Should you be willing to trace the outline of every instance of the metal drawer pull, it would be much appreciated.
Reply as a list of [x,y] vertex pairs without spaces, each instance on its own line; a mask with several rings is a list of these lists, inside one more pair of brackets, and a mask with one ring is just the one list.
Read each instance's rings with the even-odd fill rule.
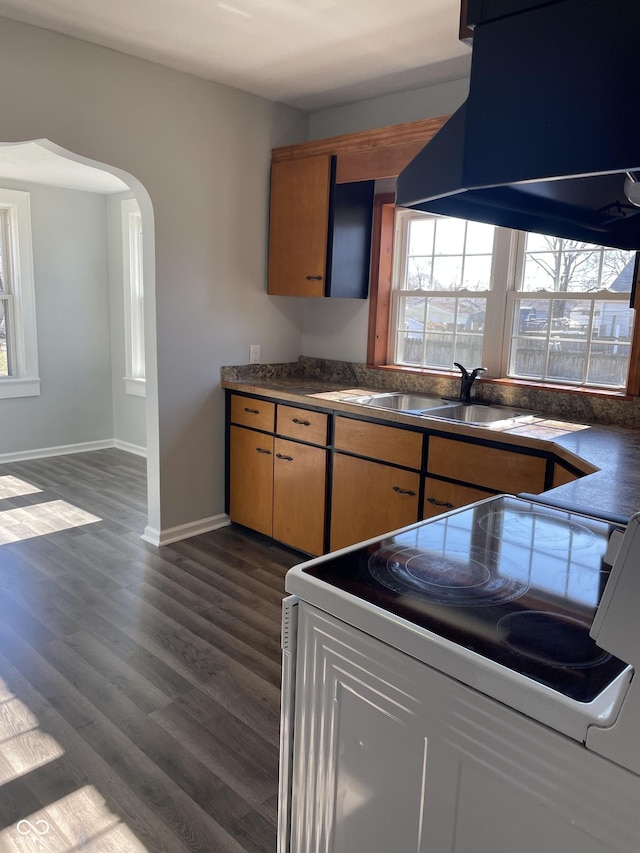
[[261,412],[257,409],[253,409],[246,407],[245,406],[244,411],[247,413],[255,414],[259,414]]
[[411,490],[403,489],[397,486],[394,486],[393,489],[397,493],[411,496],[415,496],[416,492]]
[[433,498],[427,498],[427,502],[433,505],[446,508],[454,508],[454,504],[447,502],[440,502]]
[[311,422],[307,420],[301,420],[297,418],[293,418],[292,421],[293,423],[304,426],[310,426]]
[[263,454],[270,455],[273,453],[269,450],[258,447],[257,449],[256,447],[257,452]]
[[310,276],[312,275],[307,275],[305,280],[312,281],[320,281],[324,280],[322,275]]
[[287,461],[293,461],[293,457],[290,456],[277,453],[276,456],[279,459]]

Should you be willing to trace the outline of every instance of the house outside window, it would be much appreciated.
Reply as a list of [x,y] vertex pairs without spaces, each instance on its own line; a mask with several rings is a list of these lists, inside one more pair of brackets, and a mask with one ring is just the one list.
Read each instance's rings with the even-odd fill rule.
[[142,229],[142,223],[140,209],[135,199],[129,199],[122,202],[123,266],[124,280],[125,354],[126,367],[125,388],[127,393],[139,396],[145,396],[144,316]]
[[34,396],[40,394],[40,382],[38,371],[34,277],[29,193],[25,192],[0,188],[0,399],[14,397]]
[[630,357],[634,312],[629,306],[636,253],[536,234],[509,231],[495,226],[398,209],[396,215],[394,284],[391,303],[391,351],[394,365],[450,370],[455,360],[470,367],[487,366],[491,376],[595,388],[621,389],[626,386]]

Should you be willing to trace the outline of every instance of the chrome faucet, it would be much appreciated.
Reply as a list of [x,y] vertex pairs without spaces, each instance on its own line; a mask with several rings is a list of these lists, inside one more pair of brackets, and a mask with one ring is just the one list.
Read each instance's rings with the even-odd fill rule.
[[459,398],[460,402],[467,403],[471,403],[471,389],[474,382],[478,375],[488,369],[484,367],[478,367],[469,372],[464,366],[456,362],[454,364],[461,372],[461,386]]

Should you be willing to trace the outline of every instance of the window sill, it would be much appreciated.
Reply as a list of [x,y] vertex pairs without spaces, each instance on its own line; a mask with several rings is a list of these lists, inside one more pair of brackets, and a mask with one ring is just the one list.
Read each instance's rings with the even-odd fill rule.
[[37,378],[4,378],[0,380],[0,399],[18,398],[23,397],[40,396],[40,377]]
[[130,378],[124,377],[125,385],[125,392],[131,396],[146,397],[146,384],[145,379],[135,378]]
[[[539,391],[548,391],[554,393],[574,394],[620,400],[634,400],[633,396],[622,390],[613,390],[536,382],[531,380],[524,380],[509,378],[480,378],[475,381],[480,385],[484,385],[509,388],[533,389]],[[459,379],[459,374],[455,372],[442,370],[394,365],[368,365],[369,369],[386,371],[412,375],[421,375],[427,377],[453,379]]]

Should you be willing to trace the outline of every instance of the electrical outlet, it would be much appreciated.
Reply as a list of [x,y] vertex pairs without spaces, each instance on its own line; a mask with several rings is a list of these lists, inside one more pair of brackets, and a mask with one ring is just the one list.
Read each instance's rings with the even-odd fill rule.
[[250,345],[249,364],[260,364],[260,357],[261,359],[260,352],[261,348],[260,345]]

